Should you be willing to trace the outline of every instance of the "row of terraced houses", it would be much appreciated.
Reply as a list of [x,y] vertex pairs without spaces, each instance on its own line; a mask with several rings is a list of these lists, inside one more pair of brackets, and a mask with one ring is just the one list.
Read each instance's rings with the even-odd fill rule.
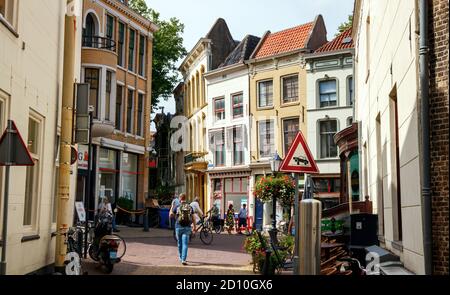
[[[319,15],[311,22],[277,32],[268,31],[260,37],[248,35],[238,42],[233,38],[224,19],[218,19],[209,31],[191,50],[179,68],[184,80],[174,91],[178,114],[187,117],[187,136],[185,150],[174,152],[172,178],[178,193],[186,191],[190,199],[198,196],[205,211],[217,204],[223,216],[231,203],[237,210],[246,203],[254,223],[259,228],[270,228],[272,205],[259,202],[253,195],[254,186],[260,177],[272,174],[270,160],[274,155],[285,156],[297,132],[302,131],[321,172],[313,176],[316,193],[329,217],[344,205],[353,202],[353,214],[361,211],[378,215],[378,244],[399,261],[392,269],[393,273],[448,273],[448,184],[441,181],[448,178],[448,134],[448,100],[448,78],[448,45],[443,40],[448,37],[448,28],[443,21],[448,14],[448,1],[431,1],[427,2],[429,25],[431,56],[431,115],[438,115],[429,123],[432,131],[430,138],[420,139],[424,123],[419,121],[421,94],[418,84],[419,70],[419,1],[355,1],[354,26],[328,42],[324,19]],[[426,213],[421,169],[423,156],[420,146],[425,139],[432,147],[432,183],[430,199],[432,213]],[[283,219],[283,209],[277,205],[277,220]]]

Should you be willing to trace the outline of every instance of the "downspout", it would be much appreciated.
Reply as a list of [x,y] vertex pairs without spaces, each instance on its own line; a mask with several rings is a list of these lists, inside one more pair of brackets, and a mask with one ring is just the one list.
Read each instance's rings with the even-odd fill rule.
[[421,110],[421,124],[422,138],[421,142],[422,158],[422,163],[421,167],[422,171],[422,215],[423,237],[423,244],[425,268],[425,275],[432,275],[432,205],[431,198],[430,175],[430,142],[429,99],[429,65],[428,61],[429,57],[428,36],[428,0],[419,0],[419,19],[420,31],[419,48],[419,74]]

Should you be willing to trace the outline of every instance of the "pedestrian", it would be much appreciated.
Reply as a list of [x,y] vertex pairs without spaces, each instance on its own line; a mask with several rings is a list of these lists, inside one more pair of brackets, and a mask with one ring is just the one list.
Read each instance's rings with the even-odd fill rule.
[[117,202],[113,202],[115,203],[112,203],[112,207],[113,215],[112,224],[113,232],[120,232],[120,231],[118,228],[117,230],[116,217],[118,211],[117,206]]
[[235,212],[233,208],[233,204],[229,204],[229,208],[228,208],[226,216],[226,220],[227,230],[230,235],[234,227],[234,216]]
[[194,201],[190,204],[193,210],[194,214],[195,221],[198,226],[199,223],[201,218],[203,218],[204,214],[200,207],[199,202],[199,198],[197,195],[194,199]]
[[[180,203],[179,198],[177,194],[175,194],[173,199],[171,203],[171,207],[169,212],[172,212],[175,207],[179,206]],[[171,225],[175,230],[175,225],[176,219],[175,221],[174,215],[170,214]]]
[[191,233],[191,224],[193,224],[194,231],[196,231],[196,224],[193,215],[193,210],[191,206],[186,201],[186,195],[184,194],[180,194],[179,201],[180,201],[179,205],[173,208],[170,213],[171,217],[175,216],[176,219],[175,228],[178,248],[179,258],[183,265],[187,265],[188,244]]
[[247,228],[247,220],[248,212],[246,206],[245,202],[240,210],[238,215],[239,221],[238,225],[239,227],[239,232],[241,235],[241,230],[240,232],[241,227]]

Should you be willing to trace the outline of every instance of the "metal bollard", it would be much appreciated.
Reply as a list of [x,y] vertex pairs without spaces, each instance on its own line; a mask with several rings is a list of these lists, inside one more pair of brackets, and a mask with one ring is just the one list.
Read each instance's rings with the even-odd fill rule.
[[143,231],[145,232],[149,232],[149,228],[148,213],[148,208],[145,209],[144,220],[144,227]]
[[272,269],[271,260],[271,252],[273,252],[269,249],[268,248],[265,252],[265,259],[263,267],[263,275],[268,276],[266,275],[271,275],[273,274],[271,270]]
[[300,224],[299,228],[300,242],[298,251],[299,255],[299,275],[320,275],[321,268],[320,267],[321,241],[321,201],[312,199],[301,200],[300,207]]

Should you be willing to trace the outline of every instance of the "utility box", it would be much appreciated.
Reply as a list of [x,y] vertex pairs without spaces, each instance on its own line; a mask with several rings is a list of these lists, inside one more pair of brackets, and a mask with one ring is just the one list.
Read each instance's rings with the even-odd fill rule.
[[84,144],[88,144],[89,142],[90,119],[89,116],[89,99],[90,85],[86,83],[76,84],[75,90],[76,94],[75,96],[76,100],[76,112],[75,135],[75,143]]

